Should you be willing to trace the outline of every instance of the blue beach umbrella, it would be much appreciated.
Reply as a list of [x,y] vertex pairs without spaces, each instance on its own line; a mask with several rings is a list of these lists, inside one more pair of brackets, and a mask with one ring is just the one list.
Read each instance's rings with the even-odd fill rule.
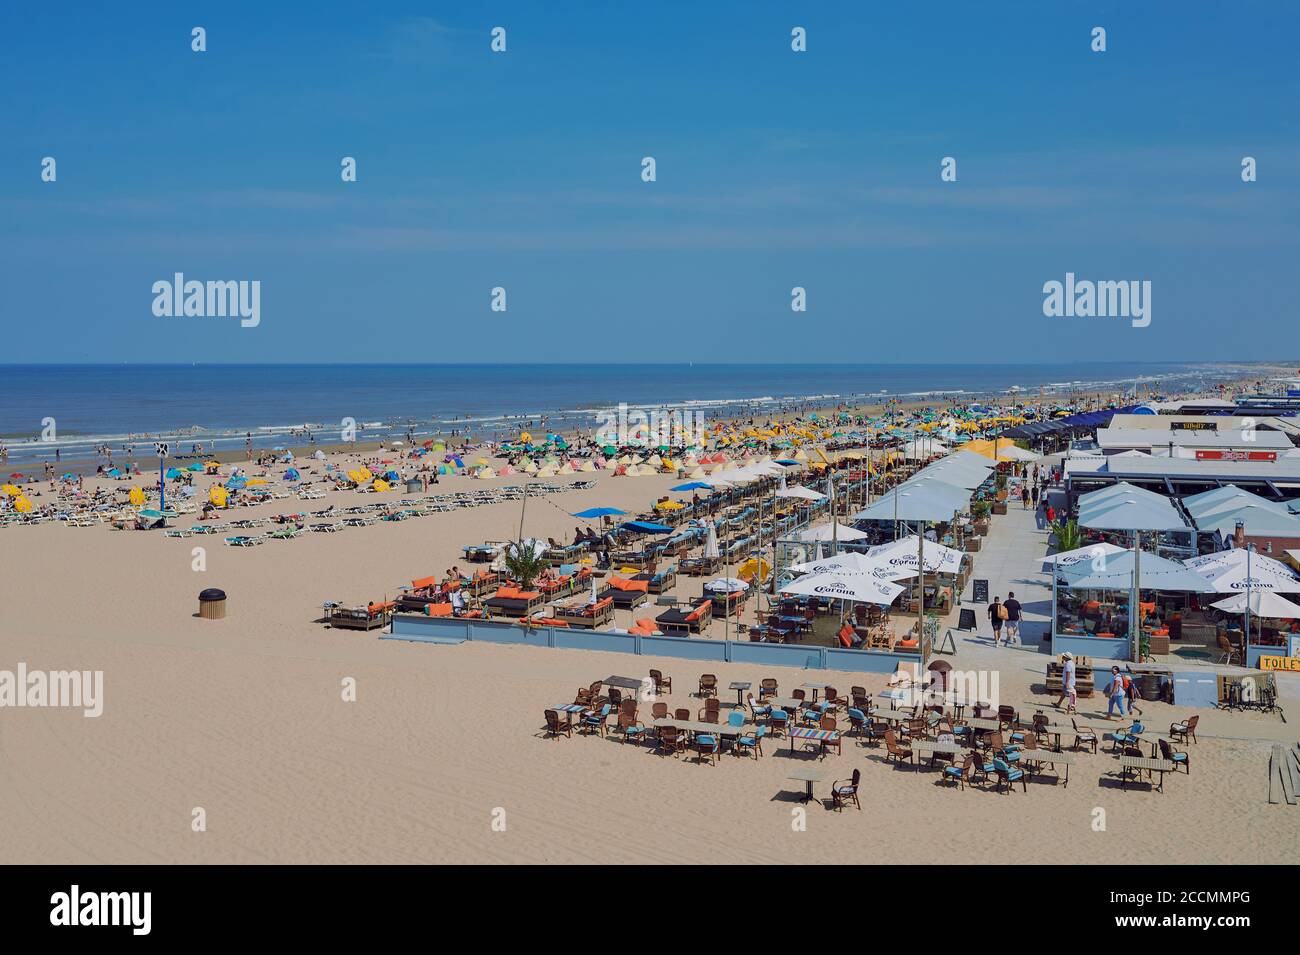
[[576,512],[572,516],[583,519],[592,519],[605,516],[624,515],[626,512],[620,509],[612,507],[593,507],[580,512]]
[[670,490],[674,492],[679,492],[690,491],[700,489],[712,489],[713,485],[703,482],[697,481],[693,481],[674,486]]
[[296,481],[300,479],[300,474],[296,468],[289,468],[285,473],[284,480],[289,481]]

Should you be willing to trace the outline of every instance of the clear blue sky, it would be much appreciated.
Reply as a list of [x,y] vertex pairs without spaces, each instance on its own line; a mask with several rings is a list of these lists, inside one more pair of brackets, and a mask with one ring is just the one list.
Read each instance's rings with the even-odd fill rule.
[[[105,4],[6,4],[0,11],[0,275],[4,322],[2,361],[529,360],[899,361],[1288,358],[1300,351],[1295,283],[1300,249],[1300,152],[1294,46],[1300,7],[1292,2],[844,2]],[[1152,280],[1153,324],[1043,317],[1041,286],[1070,270],[1085,278]],[[179,271],[194,279],[260,279],[262,325],[246,330],[229,320],[155,318],[150,285]],[[957,157],[958,183],[939,182],[941,157]],[[359,182],[340,182],[340,157],[358,159]],[[793,285],[808,288],[808,313],[789,311]],[[508,53],[489,52],[491,27],[507,28]],[[809,52],[790,52],[790,29],[807,27]],[[1259,182],[1241,183],[1240,159],[1257,157]],[[1090,52],[1090,29],[1108,28],[1108,52]],[[190,52],[190,29],[207,28],[208,53]],[[57,158],[58,182],[40,182],[40,158]],[[489,290],[507,288],[509,311],[489,311]],[[643,155],[657,158],[658,182],[640,181]]]

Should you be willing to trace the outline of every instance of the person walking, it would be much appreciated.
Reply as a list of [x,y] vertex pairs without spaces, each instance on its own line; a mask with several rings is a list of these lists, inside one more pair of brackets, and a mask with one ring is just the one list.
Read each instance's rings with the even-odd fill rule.
[[1111,666],[1111,679],[1105,690],[1106,695],[1108,699],[1107,720],[1112,719],[1112,714],[1116,713],[1122,718],[1124,714],[1124,704],[1127,698],[1127,693],[1125,685],[1125,679],[1121,674],[1118,666]]
[[994,639],[994,646],[997,647],[1001,638],[1002,628],[1004,623],[1007,618],[1007,611],[1005,607],[1001,602],[999,597],[995,596],[993,603],[989,605],[988,612],[993,631]]
[[1009,647],[1013,641],[1019,645],[1020,641],[1020,624],[1022,617],[1022,607],[1019,601],[1015,599],[1014,592],[1009,591],[1007,600],[1003,604],[1006,614],[1007,643]]
[[1020,495],[1022,502],[1022,510],[1028,509],[1030,494],[1027,484],[1022,483],[1020,486]]
[[1073,714],[1077,712],[1076,668],[1072,653],[1067,651],[1062,654],[1062,694],[1055,704],[1057,709],[1060,709],[1062,702],[1067,702],[1066,713]]
[[1039,487],[1036,483],[1032,489],[1031,495],[1033,506],[1037,512],[1039,506],[1040,492]]

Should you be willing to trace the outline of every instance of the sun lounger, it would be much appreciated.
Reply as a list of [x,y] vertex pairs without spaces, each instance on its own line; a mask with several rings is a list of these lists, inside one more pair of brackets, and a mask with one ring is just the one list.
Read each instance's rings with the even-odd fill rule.
[[191,536],[191,529],[172,528],[165,531],[165,536],[176,538],[186,538]]
[[503,546],[502,542],[486,542],[482,545],[471,545],[463,548],[464,557],[466,561],[483,563],[493,561],[500,553]]
[[296,538],[301,531],[296,527],[287,527],[275,530],[266,535],[269,539],[288,540]]
[[343,523],[317,523],[310,526],[311,531],[321,533],[336,533],[344,528]]
[[659,595],[664,593],[675,585],[677,577],[675,567],[670,567],[665,570],[653,574],[647,573],[639,574],[632,579],[637,581],[644,580],[647,584],[649,594]]
[[623,578],[617,575],[610,575],[606,581],[606,587],[599,595],[599,599],[612,598],[614,605],[617,609],[631,610],[648,601],[648,581]]
[[696,557],[682,560],[678,567],[679,572],[691,576],[710,576],[717,573],[722,567],[722,558]]
[[259,536],[252,536],[240,535],[242,536],[227,537],[224,542],[226,546],[248,547],[257,545],[262,543],[263,539]]
[[712,621],[712,599],[704,598],[697,601],[691,606],[683,608],[674,608],[666,611],[654,619],[662,633],[672,635],[702,634]]
[[328,615],[329,625],[334,628],[362,630],[367,631],[384,627],[390,622],[394,606],[392,602],[378,603],[371,603],[365,606],[345,607],[336,605],[330,608]]
[[612,598],[604,598],[594,604],[574,605],[555,605],[553,609],[553,617],[569,626],[591,628],[596,628],[612,623],[614,618],[614,604]]
[[504,586],[497,589],[493,596],[484,601],[484,609],[492,614],[513,618],[530,616],[545,604],[545,596],[539,591],[523,591],[511,586]]

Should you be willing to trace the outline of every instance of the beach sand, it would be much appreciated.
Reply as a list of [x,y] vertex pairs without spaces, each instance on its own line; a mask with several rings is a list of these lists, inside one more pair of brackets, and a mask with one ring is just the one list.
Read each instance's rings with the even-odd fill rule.
[[[0,529],[2,668],[103,670],[104,713],[96,719],[67,708],[0,710],[0,839],[11,862],[864,862],[990,863],[1292,862],[1298,849],[1296,808],[1265,805],[1268,742],[1212,738],[1240,735],[1241,721],[1207,711],[1189,777],[1168,778],[1164,793],[1117,789],[1111,756],[1081,755],[1067,788],[1042,781],[1009,795],[941,787],[937,772],[886,767],[882,751],[852,741],[817,764],[829,774],[816,793],[861,768],[863,809],[834,813],[798,801],[804,784],[785,777],[811,757],[790,757],[788,741],[769,742],[758,762],[724,755],[716,767],[660,755],[613,738],[542,739],[543,709],[572,699],[577,688],[612,674],[639,676],[656,666],[676,681],[669,706],[701,707],[689,696],[705,667],[689,661],[470,643],[435,647],[328,629],[315,622],[328,598],[356,602],[393,595],[398,585],[459,563],[462,545],[517,535],[520,505],[509,502],[242,549],[222,547],[218,538],[169,539],[152,534],[45,525]],[[530,499],[525,534],[569,538],[577,521],[566,513],[599,504],[640,511],[676,480],[665,477],[614,478],[601,474],[594,489]],[[883,676],[709,664],[721,683],[775,677],[786,691],[809,679],[879,691]],[[1028,686],[1047,658],[1019,652],[997,657],[1004,699],[1032,700]],[[376,496],[338,491],[322,502],[274,501],[246,512],[267,513],[373,501]],[[230,595],[226,620],[198,620],[196,595],[210,586]],[[1149,703],[1148,724],[1158,730],[1187,711]],[[507,483],[452,478],[432,491]],[[193,571],[191,550],[206,547],[207,571]],[[1285,725],[1261,722],[1261,736],[1285,737]],[[356,680],[356,702],[342,700],[344,678]],[[697,595],[701,581],[687,578],[676,592]],[[206,831],[191,830],[196,806],[206,814]],[[1097,698],[1082,705],[1096,726]]]

